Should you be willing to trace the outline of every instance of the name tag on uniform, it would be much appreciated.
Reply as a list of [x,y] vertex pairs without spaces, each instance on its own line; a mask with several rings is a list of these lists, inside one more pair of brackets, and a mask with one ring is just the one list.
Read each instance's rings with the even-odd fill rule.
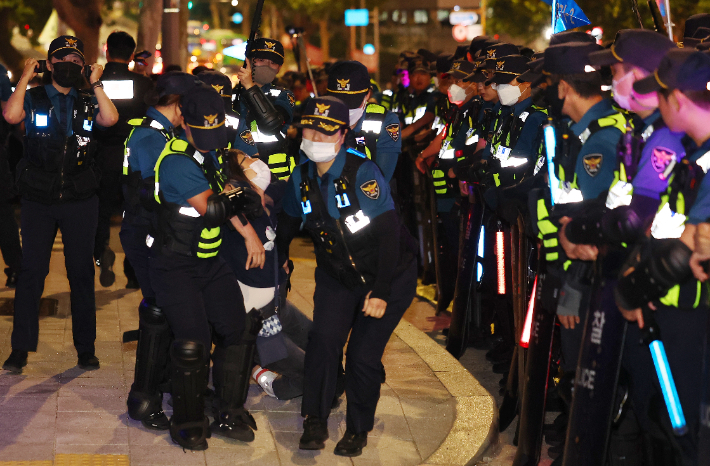
[[48,125],[48,115],[41,114],[37,114],[35,117],[35,126],[38,127],[47,127]]
[[494,156],[498,159],[502,161],[503,161],[507,160],[510,155],[511,151],[511,149],[502,145],[500,145],[497,150],[495,155]]
[[104,81],[104,90],[110,100],[126,100],[133,99],[134,95],[133,80],[117,80],[115,81]]
[[370,219],[364,214],[362,210],[360,210],[355,214],[350,216],[345,219],[345,223],[350,232],[354,233],[360,230],[366,226],[370,223]]

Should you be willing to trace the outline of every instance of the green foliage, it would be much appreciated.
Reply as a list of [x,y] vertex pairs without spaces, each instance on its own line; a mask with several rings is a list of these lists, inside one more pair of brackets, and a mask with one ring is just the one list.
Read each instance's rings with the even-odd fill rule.
[[52,12],[52,5],[50,1],[44,0],[0,0],[0,10],[4,10],[0,14],[8,14],[11,23],[17,23],[21,35],[27,35],[27,31],[24,26],[27,24],[34,33],[30,40],[36,45],[36,38],[42,30]]

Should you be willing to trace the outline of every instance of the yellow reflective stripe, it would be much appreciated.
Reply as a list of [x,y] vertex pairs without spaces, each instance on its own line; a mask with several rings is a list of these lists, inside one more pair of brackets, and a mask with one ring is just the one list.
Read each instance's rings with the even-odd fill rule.
[[218,255],[218,251],[215,251],[207,253],[199,252],[198,250],[197,255],[197,257],[200,258],[208,258],[213,257]]
[[627,121],[625,116],[620,113],[612,115],[598,119],[597,122],[601,128],[612,126],[624,133],[626,132],[626,125]]
[[220,233],[220,227],[216,227],[210,229],[206,228],[202,230],[201,237],[203,239],[212,239],[218,237]]
[[370,149],[366,146],[365,147],[365,151],[367,158],[371,160],[372,159],[371,154],[371,153]]
[[198,242],[198,247],[199,249],[208,250],[219,248],[222,242],[222,241],[221,237],[219,240],[211,243],[208,243]]
[[538,228],[543,235],[545,236],[557,233],[559,229],[549,220],[546,219],[538,221]]
[[563,268],[566,272],[572,262],[571,260],[568,260],[563,264]]
[[551,248],[556,247],[558,246],[558,242],[556,238],[552,238],[552,239],[543,240],[543,243],[544,247]]
[[682,192],[679,192],[677,198],[675,212],[685,215],[686,214],[685,207],[685,201],[684,196]]
[[276,153],[274,154],[270,154],[268,158],[268,162],[269,164],[284,163],[287,161],[287,154],[283,153]]
[[701,282],[696,280],[696,299],[694,303],[693,308],[697,308],[698,307],[700,303],[700,299],[702,291],[702,287]]
[[555,252],[551,253],[547,253],[545,256],[546,260],[549,262],[554,262],[558,260],[559,258],[559,254],[558,252]]
[[674,307],[678,307],[679,300],[680,294],[680,285],[676,284],[678,285],[673,286],[669,291],[664,297],[660,299],[660,302],[665,305]]
[[371,103],[366,107],[366,113],[377,114],[384,114],[386,109],[382,106],[377,104]]
[[497,173],[493,175],[496,187],[499,187],[501,183],[500,181],[499,174]]

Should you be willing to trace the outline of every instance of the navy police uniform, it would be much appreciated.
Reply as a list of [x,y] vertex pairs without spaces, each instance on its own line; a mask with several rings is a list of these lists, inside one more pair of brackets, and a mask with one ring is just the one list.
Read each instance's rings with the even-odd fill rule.
[[[346,391],[348,403],[347,416],[347,432],[366,435],[373,427],[381,380],[381,358],[387,341],[414,296],[416,281],[416,266],[408,235],[399,222],[387,184],[379,169],[362,154],[343,145],[326,173],[318,175],[315,162],[307,162],[297,169],[289,180],[283,207],[288,218],[279,220],[279,229],[285,224],[291,225],[277,237],[277,246],[285,252],[298,224],[302,221],[314,240],[317,262],[313,320],[305,359],[305,384],[301,413],[308,418],[327,419],[336,390],[336,375],[341,352],[348,338]],[[331,134],[347,126],[347,108],[334,97],[314,99],[301,121],[301,127],[324,131],[317,126],[324,123]],[[383,299],[387,304],[385,315],[378,320],[362,313],[366,297]],[[330,105],[328,116],[319,114],[317,105]]]

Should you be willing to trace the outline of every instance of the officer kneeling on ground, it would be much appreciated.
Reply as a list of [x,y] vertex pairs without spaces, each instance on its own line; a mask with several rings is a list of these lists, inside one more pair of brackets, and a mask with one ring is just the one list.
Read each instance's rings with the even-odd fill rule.
[[89,370],[100,368],[95,354],[96,322],[93,252],[98,220],[98,199],[96,194],[100,176],[95,167],[95,124],[108,128],[118,121],[118,112],[103,90],[101,65],[92,65],[89,80],[94,95],[81,91],[85,86],[83,43],[74,36],[61,36],[51,41],[46,68],[51,74],[51,82],[27,91],[27,84],[42,70],[37,60],[28,59],[15,91],[8,101],[3,113],[7,123],[16,124],[24,121],[26,130],[24,155],[17,168],[21,198],[22,264],[15,296],[11,355],[3,365],[4,369],[20,374],[27,363],[28,352],[37,350],[39,326],[39,307],[57,228],[61,230],[67,274],[71,290],[71,311],[74,344],[78,354],[78,367]]
[[210,348],[215,341],[213,377],[215,388],[214,412],[215,420],[211,427],[211,433],[245,441],[253,441],[256,423],[243,406],[246,399],[253,352],[242,335],[245,327],[244,301],[236,278],[229,267],[218,255],[222,236],[221,227],[229,218],[242,213],[261,212],[261,197],[253,191],[243,188],[221,192],[224,184],[215,151],[227,145],[224,104],[218,93],[208,85],[198,82],[194,88],[184,93],[180,101],[181,123],[185,132],[183,137],[170,139],[155,166],[155,194],[159,203],[157,236],[152,244],[150,262],[150,281],[155,291],[157,304],[161,307],[175,338],[170,350],[173,415],[170,421],[170,433],[173,440],[185,449],[206,450],[210,429],[204,410],[204,393],[207,387]]
[[347,431],[335,449],[335,454],[343,456],[359,456],[367,442],[367,434],[372,428],[381,385],[381,358],[387,341],[414,297],[416,285],[415,244],[397,216],[387,183],[377,166],[360,153],[344,145],[349,128],[348,107],[335,97],[323,97],[310,100],[299,125],[303,130],[302,152],[310,161],[294,171],[289,181],[283,203],[284,213],[280,216],[277,246],[281,254],[288,255],[288,246],[303,220],[315,243],[316,259],[313,323],[305,356],[305,382],[301,414],[306,417],[299,447],[303,449],[323,449],[328,438],[327,421],[336,390],[336,379],[341,354],[350,333],[347,354],[348,376],[346,380],[347,410]]

